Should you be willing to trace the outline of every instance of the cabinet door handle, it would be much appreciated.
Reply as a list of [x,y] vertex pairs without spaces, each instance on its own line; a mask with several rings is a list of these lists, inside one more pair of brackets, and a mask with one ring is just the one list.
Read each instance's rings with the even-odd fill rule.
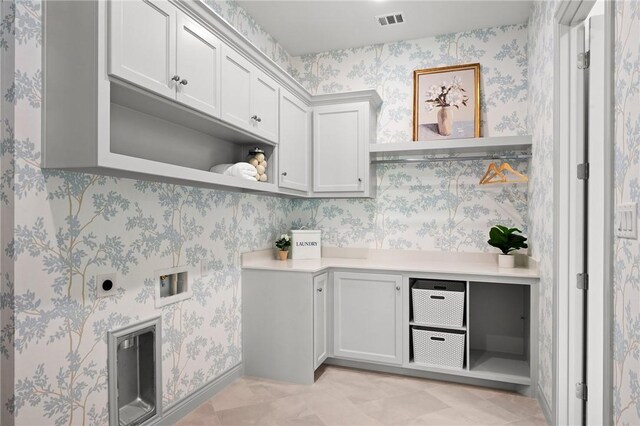
[[323,290],[321,287],[317,289],[317,292],[321,293]]
[[254,115],[249,118],[252,120],[257,121],[258,117],[257,115]]
[[259,117],[257,117],[256,120],[257,122],[261,122],[261,118]]
[[362,182],[362,178],[358,178],[358,182]]
[[401,287],[400,286],[396,286],[396,290],[399,291],[401,290]]
[[180,81],[180,76],[178,75],[174,75],[171,79],[172,81],[176,81],[176,82]]
[[185,85],[185,87],[188,83],[189,82],[185,79],[182,79],[180,82],[181,85]]
[[282,174],[281,172],[282,176],[287,176],[287,172],[282,172]]

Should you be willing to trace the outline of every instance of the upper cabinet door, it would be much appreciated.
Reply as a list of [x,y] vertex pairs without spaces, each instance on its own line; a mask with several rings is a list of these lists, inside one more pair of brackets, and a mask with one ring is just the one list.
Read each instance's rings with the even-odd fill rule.
[[280,132],[278,153],[279,157],[279,186],[285,188],[301,191],[308,191],[309,172],[308,168],[310,153],[310,118],[307,106],[291,94],[282,89],[280,97]]
[[275,81],[262,72],[256,69],[252,81],[252,112],[254,131],[257,134],[271,141],[278,142],[278,132],[279,122],[278,117],[279,87]]
[[196,109],[216,117],[220,116],[221,87],[220,80],[220,73],[221,41],[204,27],[182,13],[178,13],[177,18],[177,74],[179,78],[177,85],[177,100]]
[[249,61],[232,49],[224,46],[222,52],[222,119],[228,122],[246,130],[253,130],[252,108],[251,89],[253,68]]
[[366,111],[366,105],[362,103],[323,106],[315,108],[313,116],[313,192],[364,192],[368,181],[368,176],[365,176],[365,159],[367,138]]
[[175,98],[175,82],[171,80],[175,74],[176,8],[166,1],[146,0],[120,0],[110,2],[110,28],[109,35],[110,49],[109,73],[118,77],[162,95]]

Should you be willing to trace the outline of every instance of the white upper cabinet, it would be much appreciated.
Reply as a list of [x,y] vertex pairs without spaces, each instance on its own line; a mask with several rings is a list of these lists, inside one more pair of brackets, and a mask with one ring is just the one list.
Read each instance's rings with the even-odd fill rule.
[[220,73],[221,41],[204,27],[182,13],[178,13],[177,18],[177,72],[176,76],[177,100],[196,109],[216,117],[220,117],[221,92]]
[[252,128],[251,79],[252,81],[252,66],[249,61],[232,49],[225,46],[223,47],[222,68],[222,118],[228,122],[244,129],[248,129]]
[[174,6],[166,1],[145,0],[135,1],[113,1],[109,3],[110,7],[110,50],[109,72],[136,85],[146,88],[164,96],[175,97],[175,82],[171,80],[175,73],[176,16],[177,12]]
[[[43,34],[48,46],[43,51],[43,135],[41,168],[91,169],[98,173],[113,176],[137,175],[144,179],[163,181],[179,180],[200,186],[221,187],[305,197],[371,197],[376,187],[369,185],[368,150],[375,137],[375,112],[382,101],[374,90],[318,95],[312,95],[202,1],[145,0],[51,1],[43,11]],[[254,147],[263,148],[269,158],[269,182],[260,182],[209,172],[211,165],[245,160],[247,150]]]
[[110,2],[111,11],[110,50],[110,74],[164,96],[174,99],[199,111],[219,118],[221,101],[220,86],[220,59],[221,42],[214,34],[166,1],[134,0]]
[[364,103],[349,103],[315,107],[313,116],[313,191],[317,193],[352,193],[365,192],[368,187],[368,173],[366,169],[368,149],[368,105]]
[[279,87],[274,80],[262,72],[256,69],[252,79],[252,117],[253,115],[252,123],[255,133],[260,135],[269,140],[278,142],[279,113],[278,109],[279,97]]
[[224,47],[222,62],[222,119],[252,133],[256,134],[270,141],[278,142],[278,107],[279,87],[275,81],[259,70],[241,55],[231,48]]
[[310,150],[310,115],[307,106],[289,92],[282,90],[280,97],[280,127],[279,150],[279,187],[305,192],[308,191]]

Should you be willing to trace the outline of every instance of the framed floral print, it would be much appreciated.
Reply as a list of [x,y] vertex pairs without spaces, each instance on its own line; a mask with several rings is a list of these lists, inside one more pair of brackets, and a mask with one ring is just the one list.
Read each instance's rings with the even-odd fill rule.
[[480,63],[416,70],[414,72],[413,141],[480,137]]

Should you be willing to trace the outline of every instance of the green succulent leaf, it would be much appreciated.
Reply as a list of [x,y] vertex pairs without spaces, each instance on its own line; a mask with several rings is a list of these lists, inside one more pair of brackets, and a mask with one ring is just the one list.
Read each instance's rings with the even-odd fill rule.
[[524,248],[528,248],[528,245],[526,244],[527,238],[521,234],[521,230],[517,228],[509,228],[502,225],[496,225],[490,229],[488,244],[500,250],[505,254],[508,254],[513,251]]

